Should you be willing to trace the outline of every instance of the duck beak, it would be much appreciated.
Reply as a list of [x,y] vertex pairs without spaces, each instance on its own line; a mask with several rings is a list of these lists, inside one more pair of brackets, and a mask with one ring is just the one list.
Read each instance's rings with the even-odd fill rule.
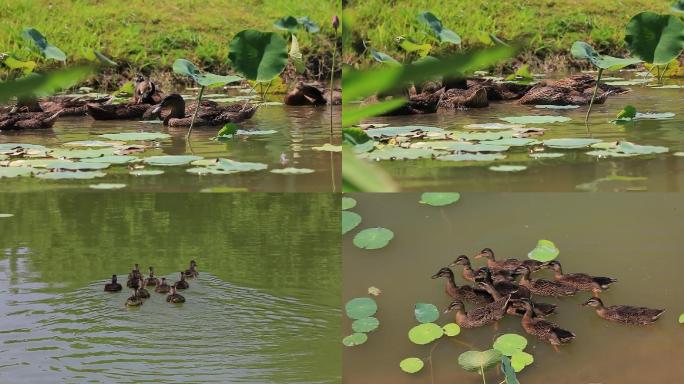
[[433,277],[430,278],[435,279],[440,277],[440,273],[437,273],[431,276]]
[[456,261],[455,261],[451,263],[447,266],[450,267],[454,267],[458,265]]
[[478,254],[477,254],[473,257],[477,259],[479,258],[482,258],[484,255],[484,253],[480,253]]
[[443,312],[443,314],[448,314],[451,310],[451,308],[446,308]]

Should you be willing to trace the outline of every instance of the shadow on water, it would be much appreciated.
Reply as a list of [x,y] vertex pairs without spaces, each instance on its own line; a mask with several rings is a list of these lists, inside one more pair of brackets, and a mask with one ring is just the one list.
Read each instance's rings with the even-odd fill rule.
[[[239,194],[222,196],[183,194],[117,194],[117,198],[93,194],[57,194],[6,195],[0,203],[0,212],[16,214],[1,221],[0,264],[0,382],[82,381],[119,382],[177,381],[194,382],[273,382],[326,383],[339,381],[340,350],[338,342],[340,317],[339,198],[326,194]],[[128,309],[123,305],[131,292],[107,293],[102,291],[106,278],[116,272],[123,284],[133,262],[140,262],[142,270],[153,264],[157,273],[173,282],[192,257],[199,263],[200,276],[183,292],[187,303],[177,306],[166,303],[164,295],[154,293],[140,308]]]
[[[529,343],[525,351],[534,355],[534,363],[523,370],[518,377],[521,383],[622,383],[677,382],[683,356],[684,331],[676,318],[684,312],[680,231],[683,224],[684,200],[676,194],[625,194],[603,193],[588,195],[569,193],[494,194],[490,193],[464,194],[456,204],[440,208],[419,204],[420,194],[352,194],[359,204],[351,210],[361,215],[363,223],[343,238],[343,301],[366,295],[368,287],[375,286],[383,292],[377,298],[380,327],[369,335],[364,345],[343,349],[343,378],[347,383],[430,383],[429,365],[414,375],[402,373],[398,362],[407,357],[427,357],[432,345],[418,346],[408,340],[407,331],[417,324],[413,314],[415,302],[433,303],[443,310],[450,301],[444,292],[444,282],[430,279],[431,275],[463,253],[472,256],[485,247],[491,247],[499,258],[524,258],[540,239],[553,240],[560,250],[559,260],[565,272],[581,272],[618,278],[618,282],[601,295],[606,304],[627,304],[667,309],[661,319],[651,327],[624,326],[601,319],[589,308],[578,306],[591,295],[585,292],[566,299],[543,298],[545,302],[559,303],[558,313],[548,318],[577,334],[577,338],[557,353],[547,344],[523,332],[519,318],[506,316],[496,332],[491,326],[477,329],[462,329],[460,335],[440,342],[433,352],[435,383],[477,384],[483,381],[477,373],[464,371],[457,363],[458,356],[469,349],[464,343],[477,350],[488,350],[498,335],[511,332],[525,335]],[[360,250],[352,244],[353,237],[360,229],[379,226],[391,229],[396,235],[387,247],[376,251]],[[502,378],[495,368],[488,371],[487,382],[499,383]],[[351,333],[351,321],[343,316],[343,335]],[[442,325],[453,321],[453,315],[442,314],[437,323]],[[535,278],[551,278],[551,273],[546,271],[535,274]],[[473,260],[474,268],[485,264],[480,260]],[[464,284],[458,268],[457,284]]]

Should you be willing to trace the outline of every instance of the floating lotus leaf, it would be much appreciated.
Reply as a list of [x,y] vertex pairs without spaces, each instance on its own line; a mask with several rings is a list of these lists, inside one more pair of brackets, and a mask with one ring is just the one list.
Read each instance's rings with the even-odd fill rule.
[[512,137],[510,138],[504,138],[496,140],[492,140],[481,142],[481,144],[496,146],[504,146],[508,147],[513,146],[526,146],[540,143],[536,139],[528,138],[518,138]]
[[399,365],[402,370],[407,373],[415,373],[420,371],[424,366],[424,362],[420,359],[415,357],[411,357],[402,360]]
[[91,179],[106,176],[106,173],[98,171],[78,171],[74,172],[56,172],[42,173],[35,176],[42,179],[51,180],[74,179]]
[[621,141],[617,146],[615,150],[622,153],[629,154],[652,154],[665,153],[670,150],[666,147],[659,146],[639,145],[625,141]]
[[438,309],[435,305],[427,303],[416,303],[414,309],[414,314],[417,320],[421,323],[431,323],[435,321],[439,318],[440,314]]
[[104,190],[121,189],[127,186],[125,185],[127,184],[107,183],[100,183],[98,184],[93,184],[89,185],[89,188],[93,189]]
[[342,210],[350,209],[356,206],[357,205],[357,201],[351,197],[343,196],[341,200],[342,208]]
[[129,172],[130,175],[137,176],[154,176],[163,174],[165,172],[162,170],[152,170],[143,169],[139,170],[134,170]]
[[356,332],[363,333],[367,333],[372,331],[378,328],[379,324],[379,320],[374,317],[365,317],[367,318],[356,319],[352,324],[352,329]]
[[678,57],[684,47],[684,23],[676,16],[663,14],[659,14],[652,12],[641,12],[633,17],[628,23],[625,30],[625,43],[632,54],[651,64],[660,65],[666,65],[674,59]]
[[540,152],[538,153],[533,153],[529,154],[529,157],[537,159],[546,158],[557,158],[562,157],[566,154],[561,153],[547,152]]
[[274,134],[278,132],[279,131],[273,130],[238,130],[235,135],[252,136],[258,136]]
[[675,155],[673,156],[684,157],[684,152],[676,152],[672,154]]
[[353,244],[358,247],[363,249],[372,250],[382,248],[386,246],[394,236],[394,234],[391,230],[384,228],[368,228],[357,233],[353,240]]
[[138,159],[138,157],[130,155],[113,155],[111,156],[106,156],[89,159],[88,158],[88,162],[97,162],[113,164],[125,164],[134,161]]
[[186,172],[199,175],[224,175],[238,173],[238,171],[222,170],[215,167],[195,167],[186,169]]
[[491,141],[508,138],[511,138],[518,133],[510,129],[503,131],[495,131],[473,132],[456,132],[452,135],[455,138],[468,141]]
[[599,55],[587,42],[577,41],[571,46],[571,53],[575,58],[588,60],[594,65],[599,68],[607,70],[616,70],[641,62],[641,59],[631,58],[618,58],[606,55]]
[[428,344],[435,340],[439,339],[443,334],[443,329],[439,325],[432,323],[425,323],[412,327],[408,334],[408,337],[410,341],[416,344],[423,345]]
[[121,132],[123,133],[103,134],[98,136],[111,140],[128,141],[142,141],[161,140],[166,139],[171,137],[171,135],[163,133],[157,132]]
[[318,151],[337,152],[341,152],[342,150],[341,144],[340,146],[332,145],[328,143],[326,143],[322,146],[316,147],[312,147],[312,150]]
[[493,347],[504,355],[511,356],[517,352],[523,351],[527,345],[527,339],[520,335],[512,333],[508,333],[498,337],[495,341]]
[[10,178],[24,176],[29,176],[34,173],[34,169],[30,167],[0,167],[0,178]]
[[45,168],[51,169],[74,170],[98,170],[107,168],[111,165],[109,163],[87,162],[76,162],[65,160],[53,160],[45,163]]
[[595,150],[593,151],[589,151],[585,153],[586,155],[593,156],[601,158],[606,157],[629,157],[638,156],[635,154],[629,154],[618,152],[614,150]]
[[526,366],[531,365],[534,361],[533,355],[523,351],[519,351],[514,353],[511,357],[511,364],[515,371],[515,372],[519,372],[523,370]]
[[635,120],[666,120],[674,118],[675,114],[676,113],[667,112],[663,112],[665,113],[636,113]]
[[[535,105],[535,108],[542,109],[560,109],[558,110],[567,109],[576,109],[580,107],[581,106],[575,105]],[[605,81],[608,79],[604,78],[603,80]]]
[[216,162],[215,167],[221,170],[228,171],[239,172],[254,171],[263,170],[268,168],[267,164],[262,163],[246,162],[240,162],[228,159],[221,158]]
[[447,132],[442,129],[437,127],[425,126],[419,126],[414,126],[389,127],[377,128],[371,128],[364,131],[369,136],[373,138],[387,137],[404,136],[413,136],[417,134],[430,132],[443,134]]
[[52,157],[58,158],[77,159],[84,159],[100,157],[105,156],[109,156],[114,155],[115,151],[113,148],[106,148],[102,149],[87,149],[75,150],[57,149],[53,150],[48,154]]
[[376,123],[365,123],[363,124],[358,124],[358,128],[359,127],[363,129],[374,128],[382,128],[390,126],[388,125],[390,124]]
[[542,143],[543,145],[548,147],[555,148],[574,149],[587,147],[602,141],[598,139],[580,138],[560,138],[558,139],[554,139],[544,140]]
[[14,216],[14,214],[2,213],[0,213],[0,218],[9,218]]
[[461,354],[458,358],[458,362],[465,370],[478,372],[486,370],[489,367],[499,362],[502,355],[499,351],[492,349],[485,351],[468,351]]
[[461,329],[459,325],[455,323],[451,323],[444,325],[442,328],[444,332],[445,335],[452,337],[457,335],[460,334]]
[[111,141],[87,140],[85,141],[73,141],[64,143],[63,146],[72,147],[110,147],[121,144],[123,143]]
[[633,86],[642,85],[651,81],[652,80],[625,80],[623,81],[609,81],[605,82],[605,84],[613,86]]
[[354,212],[346,211],[341,212],[342,230],[342,234],[346,234],[348,232],[352,230],[356,227],[361,223],[362,219],[360,215]]
[[455,154],[451,155],[441,156],[436,159],[446,161],[493,161],[498,160],[505,159],[504,155],[497,153],[493,154],[473,153],[472,154],[467,153]]
[[364,318],[371,317],[376,313],[378,308],[376,302],[371,298],[364,297],[360,297],[349,300],[346,304],[345,309],[346,313],[349,318],[356,320]]
[[202,156],[186,155],[164,155],[160,156],[153,156],[142,159],[146,164],[164,166],[169,166],[184,165],[196,160],[202,159]]
[[678,319],[678,321],[680,324],[684,324],[684,312],[682,315],[681,313]]
[[365,333],[355,333],[353,334],[348,336],[344,338],[342,342],[346,346],[350,347],[359,345],[363,344],[367,341],[368,337]]
[[558,256],[560,252],[553,242],[548,240],[539,240],[535,249],[534,249],[527,254],[530,259],[537,260],[543,262],[550,261],[554,259]]
[[451,193],[445,192],[426,192],[421,195],[420,203],[429,205],[434,206],[443,206],[451,204],[457,202],[460,198],[460,193],[455,192]]
[[477,124],[470,124],[463,127],[465,128],[472,129],[495,130],[508,130],[518,128],[523,128],[523,124],[515,124],[493,123],[481,123]]
[[453,151],[474,153],[479,152],[503,152],[508,150],[511,148],[505,145],[496,145],[491,141],[484,142],[479,144],[475,144],[467,142],[451,141],[434,141],[430,142],[415,143],[422,148]]
[[26,166],[36,168],[45,168],[50,162],[55,160],[47,159],[20,159],[18,160],[14,160],[10,162],[10,167],[22,167]]
[[532,115],[528,116],[524,116],[504,117],[498,119],[514,124],[545,124],[562,122],[566,122],[572,120],[571,118],[563,116],[541,115]]
[[371,152],[358,155],[361,157],[376,160],[413,160],[421,158],[431,158],[437,154],[435,150],[419,148],[404,148],[392,146],[386,146]]
[[522,171],[527,169],[527,167],[526,166],[518,165],[498,165],[496,166],[491,166],[487,169],[494,171],[501,172],[517,172]]
[[684,85],[670,84],[669,85],[653,86],[649,86],[653,89],[680,89],[684,88]]
[[313,169],[303,168],[302,168],[286,167],[288,168],[274,169],[270,171],[271,173],[284,174],[307,174],[315,172]]

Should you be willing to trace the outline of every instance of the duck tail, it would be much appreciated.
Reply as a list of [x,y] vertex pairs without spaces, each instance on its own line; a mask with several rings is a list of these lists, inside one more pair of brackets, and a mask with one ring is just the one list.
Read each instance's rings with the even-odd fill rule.
[[665,311],[665,309],[658,309],[657,312],[652,318],[653,321],[657,320]]
[[596,283],[600,285],[602,289],[606,289],[610,286],[609,285],[618,281],[617,279],[606,277],[594,277],[593,279]]
[[561,343],[567,343],[574,339],[577,336],[572,332],[568,331],[561,328],[553,328],[552,331],[558,338]]

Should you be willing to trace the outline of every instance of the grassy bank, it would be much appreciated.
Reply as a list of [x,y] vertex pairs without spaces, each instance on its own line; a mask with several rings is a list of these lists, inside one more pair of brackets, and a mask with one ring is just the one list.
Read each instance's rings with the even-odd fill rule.
[[311,2],[296,0],[164,0],[129,0],[5,0],[0,3],[0,52],[9,53],[20,59],[38,60],[40,69],[56,65],[55,62],[45,62],[30,49],[31,45],[20,36],[25,27],[35,27],[47,37],[50,43],[60,48],[67,54],[69,63],[84,60],[84,50],[98,49],[119,63],[116,73],[144,71],[150,73],[169,71],[174,60],[178,58],[186,58],[199,64],[203,69],[223,73],[229,70],[228,45],[233,36],[241,30],[251,28],[266,31],[278,31],[272,24],[283,16],[307,16],[320,26],[321,30],[318,34],[309,34],[302,30],[296,34],[304,55],[309,61],[312,76],[326,69],[332,48],[332,29],[330,22],[332,15],[341,13],[338,0]]
[[[353,25],[352,46],[344,50],[345,62],[352,64],[367,64],[372,60],[364,47],[363,40],[369,46],[399,59],[403,57],[403,53],[394,42],[395,36],[409,37],[419,42],[431,42],[427,29],[416,21],[416,16],[422,11],[430,11],[442,20],[443,25],[459,34],[462,39],[462,46],[466,48],[480,47],[491,43],[487,34],[491,33],[505,41],[524,39],[527,43],[519,57],[519,61],[529,63],[536,71],[562,70],[578,65],[569,58],[569,49],[575,40],[586,40],[604,54],[621,55],[627,53],[623,42],[625,25],[634,14],[643,11],[668,12],[672,1],[668,0],[623,0],[607,1],[585,0],[568,1],[524,0],[495,1],[485,0],[459,1],[453,0],[437,3],[427,0],[396,1],[370,0],[347,0],[345,8],[345,20]],[[440,46],[433,42],[433,53],[450,49],[446,43]]]

